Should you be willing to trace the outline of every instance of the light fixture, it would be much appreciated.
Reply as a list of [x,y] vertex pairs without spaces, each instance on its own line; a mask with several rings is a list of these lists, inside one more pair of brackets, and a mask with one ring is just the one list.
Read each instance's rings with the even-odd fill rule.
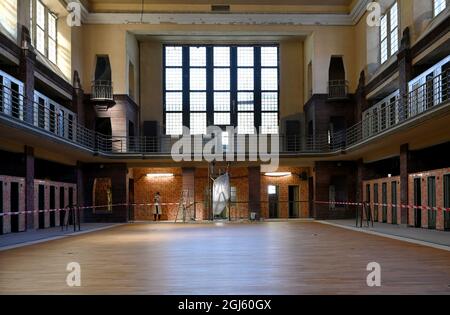
[[269,172],[264,174],[266,175],[264,176],[273,177],[285,177],[290,176],[293,174],[290,172]]
[[392,176],[392,174],[388,174],[388,178],[391,178]]
[[175,175],[172,173],[149,173],[145,176],[147,176],[147,178],[159,178],[172,177]]

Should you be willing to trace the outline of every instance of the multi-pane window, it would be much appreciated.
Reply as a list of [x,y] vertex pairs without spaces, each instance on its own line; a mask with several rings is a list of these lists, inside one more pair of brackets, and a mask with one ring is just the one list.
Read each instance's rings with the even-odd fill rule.
[[433,4],[434,14],[435,18],[437,16],[446,9],[446,0],[433,0]]
[[256,128],[260,127],[262,133],[271,134],[278,133],[279,84],[278,79],[278,46],[225,46],[221,45],[203,46],[164,46],[164,70],[165,74],[164,93],[165,119],[166,135],[180,135],[182,131],[182,126],[190,127],[190,134],[205,134],[207,125],[220,126],[223,130],[228,126],[235,126],[240,134],[253,134]]
[[30,0],[30,34],[32,43],[37,50],[43,55],[48,58],[51,62],[56,64],[57,60],[57,17],[39,0]]
[[396,1],[393,6],[387,10],[386,14],[381,17],[380,24],[380,57],[381,63],[385,63],[389,58],[397,53],[399,48],[399,26],[398,9],[398,5]]

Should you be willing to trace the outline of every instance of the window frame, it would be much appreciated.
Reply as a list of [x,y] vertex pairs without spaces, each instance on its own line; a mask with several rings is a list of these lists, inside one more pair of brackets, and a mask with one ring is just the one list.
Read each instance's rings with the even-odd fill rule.
[[[385,13],[381,16],[380,21],[379,43],[380,63],[382,65],[389,61],[389,59],[397,54],[400,48],[400,15],[399,13],[400,9],[398,1],[396,1],[386,9]],[[392,15],[394,7],[396,7],[396,22],[395,27],[392,27]],[[387,36],[383,37],[383,30],[384,18],[386,25],[386,35]],[[383,54],[384,50],[386,50],[386,56],[384,59]],[[393,46],[393,39],[397,39],[396,40],[395,46]],[[386,41],[385,48],[383,46]],[[395,47],[395,52],[392,48]]]
[[[37,52],[43,56],[53,64],[57,66],[58,56],[58,16],[52,11],[40,0],[30,0],[30,15],[29,19],[30,25],[30,35],[31,43]],[[37,12],[38,2],[44,9],[44,25],[39,25],[38,21]],[[43,41],[43,50],[38,49],[38,29],[43,32],[44,36]],[[54,39],[50,34],[49,29],[50,31],[50,17],[54,17]],[[50,42],[54,43],[54,54],[50,54]]]
[[[435,18],[442,14],[445,11],[447,7],[447,1],[445,0],[433,0],[433,18]],[[439,6],[437,3],[438,1],[442,1]],[[441,8],[439,9],[442,9],[438,12],[437,13],[437,9]]]
[[[262,121],[261,98],[262,93],[267,91],[261,91],[261,75],[262,69],[273,68],[277,70],[277,91],[268,91],[269,92],[277,93],[276,102],[276,110],[264,111],[264,113],[275,113],[277,118],[278,133],[279,133],[280,113],[280,66],[279,43],[251,44],[184,44],[168,43],[162,45],[163,69],[163,122],[165,135],[180,136],[182,134],[175,134],[168,130],[167,121],[167,115],[174,112],[167,109],[167,93],[173,91],[167,90],[166,74],[166,70],[174,67],[166,65],[167,59],[167,47],[182,47],[182,65],[178,67],[182,69],[183,77],[183,82],[189,83],[183,86],[181,92],[183,96],[182,110],[177,112],[182,114],[183,118],[182,125],[190,127],[190,115],[196,111],[192,112],[190,109],[191,104],[189,99],[191,91],[189,84],[191,68],[199,68],[196,66],[190,67],[190,61],[189,52],[191,47],[206,47],[206,87],[207,104],[206,108],[207,126],[216,126],[223,129],[227,126],[232,126],[239,129],[238,122],[238,113],[253,114],[253,123],[256,128],[262,128]],[[238,85],[238,69],[253,68],[253,91],[240,91]],[[229,90],[216,90],[214,85],[214,71],[218,69],[229,69],[230,78],[230,85]],[[253,66],[239,66],[237,59],[237,51],[239,47],[249,47],[253,48]],[[276,65],[265,67],[261,67],[261,47],[276,47]],[[214,47],[224,47],[229,48],[230,61],[229,66],[219,65],[215,65],[214,60]],[[238,92],[245,92],[253,94],[253,110],[249,111],[238,111]],[[218,110],[215,106],[214,98],[215,93],[230,93],[230,106],[229,110]],[[215,114],[223,114],[221,113],[230,114],[230,125],[225,125],[215,124]]]

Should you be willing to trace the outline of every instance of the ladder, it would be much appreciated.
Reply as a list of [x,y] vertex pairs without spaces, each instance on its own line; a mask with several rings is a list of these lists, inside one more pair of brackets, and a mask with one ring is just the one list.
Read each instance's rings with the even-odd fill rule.
[[180,214],[182,215],[182,222],[186,222],[186,211],[189,206],[188,207],[189,197],[189,190],[183,190],[181,193],[180,200],[178,206],[177,213],[175,219],[175,223],[176,223],[178,219]]

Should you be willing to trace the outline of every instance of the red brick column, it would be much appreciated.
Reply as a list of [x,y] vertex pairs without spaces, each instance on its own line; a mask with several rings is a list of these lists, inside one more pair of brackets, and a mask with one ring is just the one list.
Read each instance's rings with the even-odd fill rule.
[[248,167],[248,188],[249,212],[256,212],[256,219],[259,220],[261,213],[261,170],[259,166],[255,167]]
[[[408,205],[408,173],[409,151],[409,144],[405,144],[400,146],[400,152],[400,201],[402,205]],[[408,224],[408,209],[404,208],[401,208],[401,224]]]
[[[25,211],[34,211],[34,182],[35,172],[34,161],[35,163],[34,154],[34,148],[27,146],[24,147],[25,163]],[[25,219],[26,225],[26,229],[34,229],[34,213],[27,213]]]

